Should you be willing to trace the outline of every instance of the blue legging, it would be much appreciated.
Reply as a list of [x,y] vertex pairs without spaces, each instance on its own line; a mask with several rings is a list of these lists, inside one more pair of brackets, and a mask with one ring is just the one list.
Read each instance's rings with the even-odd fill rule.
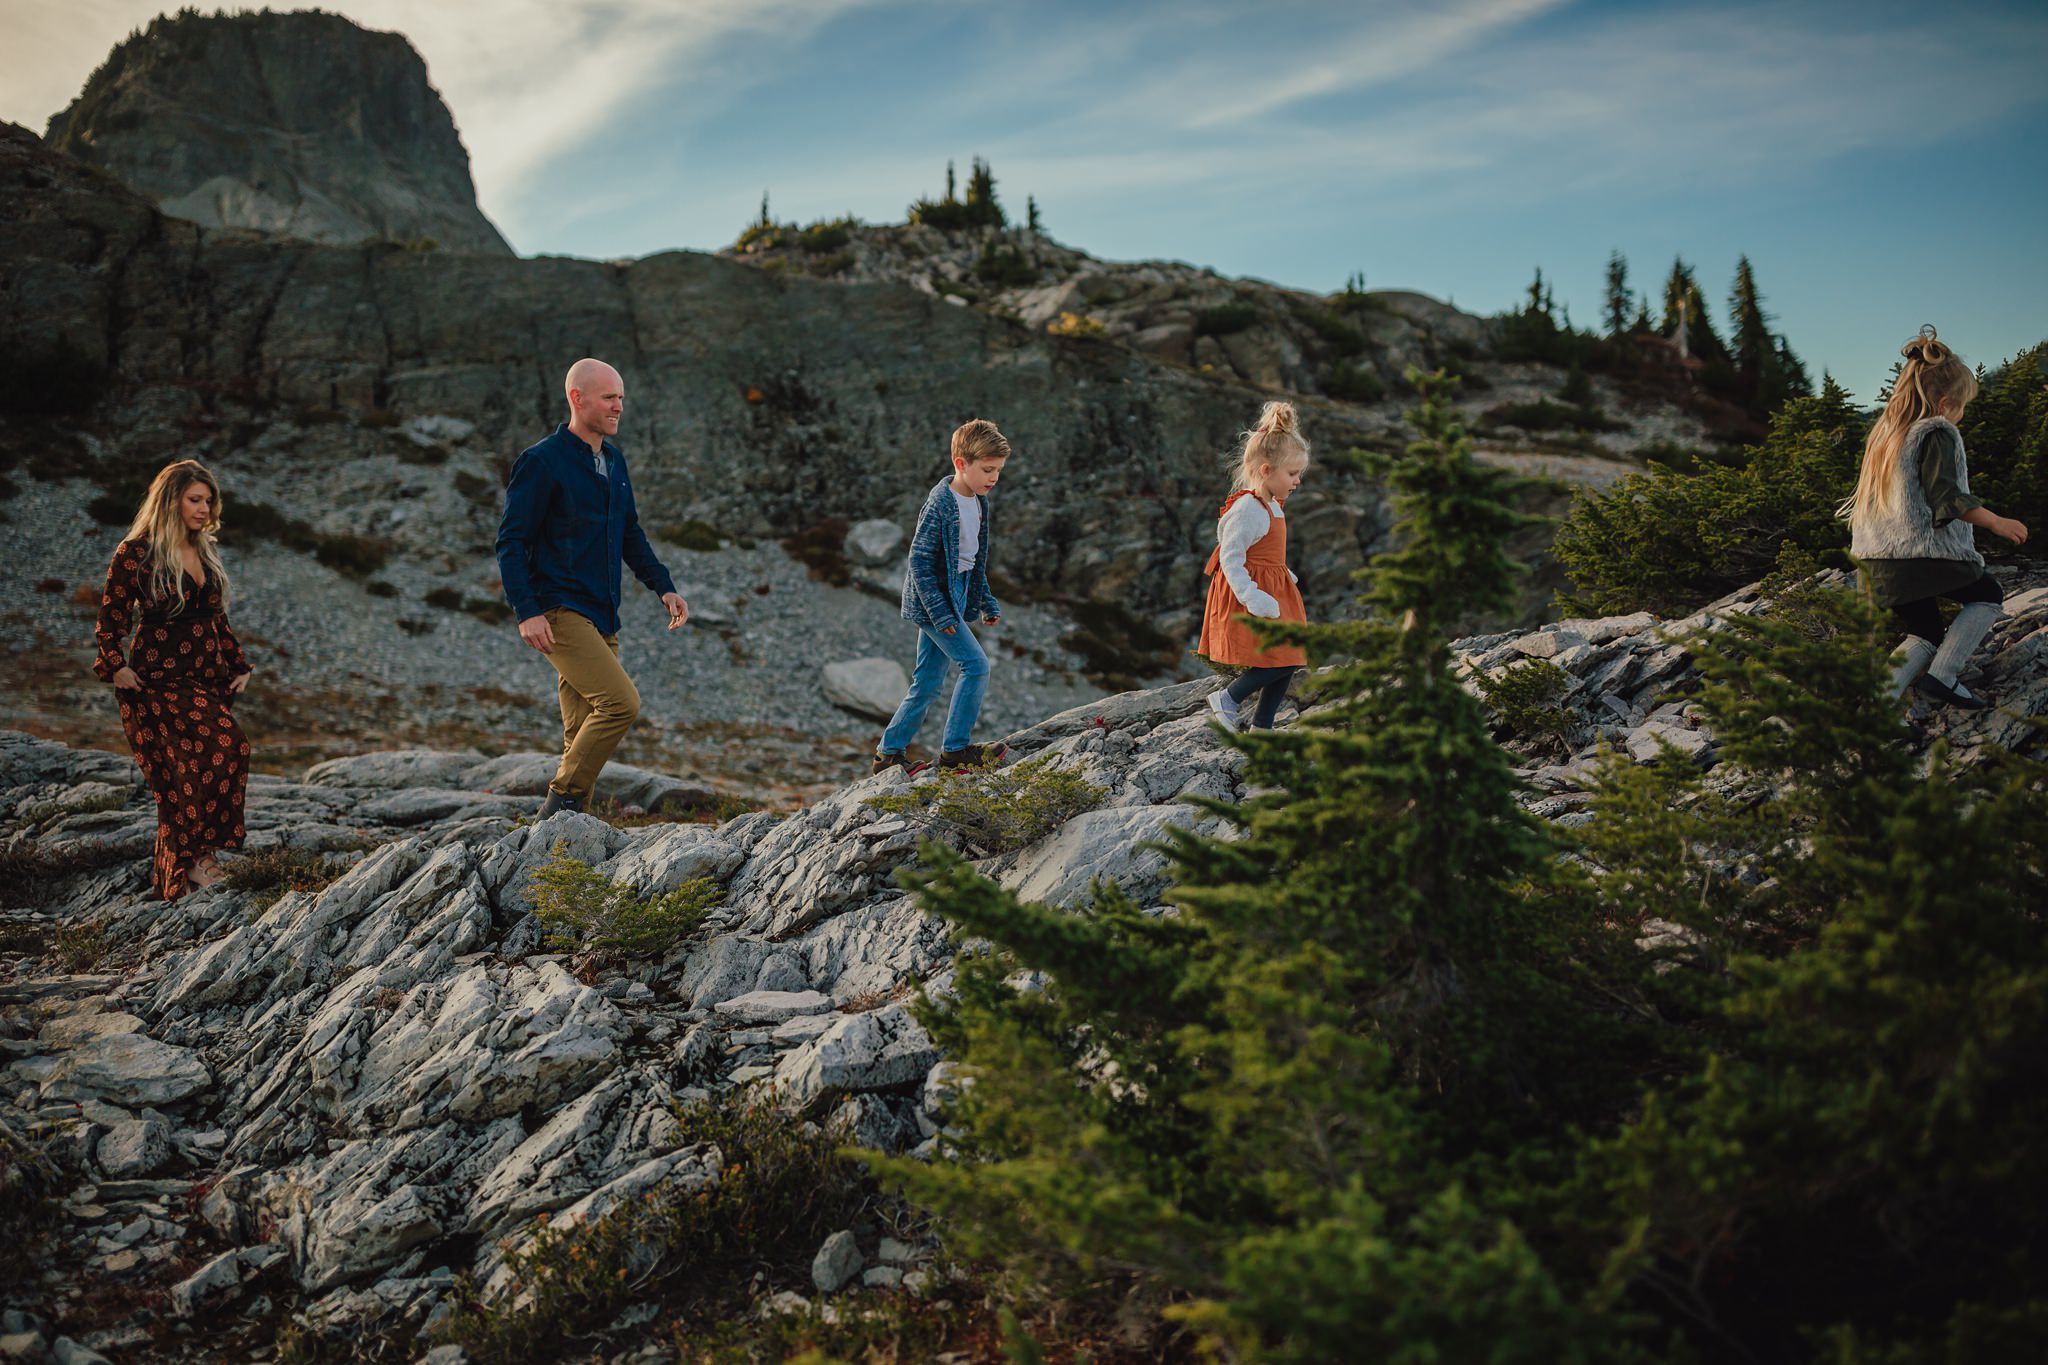
[[1252,724],[1254,728],[1271,729],[1279,707],[1298,668],[1292,666],[1248,668],[1225,689],[1233,703],[1240,706],[1255,692],[1260,693],[1260,700]]

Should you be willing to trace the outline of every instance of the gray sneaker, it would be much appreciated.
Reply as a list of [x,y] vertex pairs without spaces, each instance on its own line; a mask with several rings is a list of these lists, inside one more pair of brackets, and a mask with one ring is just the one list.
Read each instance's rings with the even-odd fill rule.
[[1226,689],[1219,689],[1209,695],[1207,702],[1216,719],[1224,728],[1233,732],[1239,731],[1240,727],[1237,704],[1231,699]]

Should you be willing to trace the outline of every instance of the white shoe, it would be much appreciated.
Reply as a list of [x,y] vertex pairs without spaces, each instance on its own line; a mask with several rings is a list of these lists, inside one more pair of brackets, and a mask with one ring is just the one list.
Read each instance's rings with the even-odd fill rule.
[[1208,704],[1219,723],[1232,732],[1239,731],[1238,707],[1225,689],[1219,689],[1208,696]]

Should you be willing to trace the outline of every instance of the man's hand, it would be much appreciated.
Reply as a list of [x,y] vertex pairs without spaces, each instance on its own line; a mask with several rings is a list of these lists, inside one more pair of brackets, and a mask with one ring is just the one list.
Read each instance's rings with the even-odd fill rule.
[[232,679],[228,685],[228,691],[230,695],[239,695],[245,690],[253,675],[252,669]]
[[551,624],[543,614],[523,619],[519,624],[519,633],[524,642],[544,655],[551,654],[554,642]]
[[686,623],[688,618],[688,609],[685,600],[678,592],[664,593],[661,600],[669,613],[669,630],[673,631]]
[[1990,529],[1996,534],[2016,545],[2024,545],[2028,538],[2028,528],[2021,522],[2015,519],[2000,517]]
[[999,615],[988,615],[983,618],[985,626],[994,626],[998,624],[1001,619]]
[[138,675],[129,667],[125,665],[118,670],[114,676],[112,685],[118,690],[140,690],[142,685]]

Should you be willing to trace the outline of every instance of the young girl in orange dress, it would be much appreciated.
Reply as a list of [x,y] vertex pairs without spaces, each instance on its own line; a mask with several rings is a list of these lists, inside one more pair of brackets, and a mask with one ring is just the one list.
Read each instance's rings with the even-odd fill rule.
[[1217,546],[1206,567],[1209,585],[1198,652],[1211,661],[1245,670],[1226,688],[1211,695],[1208,702],[1220,722],[1233,730],[1241,728],[1241,708],[1256,694],[1259,699],[1249,725],[1269,730],[1294,676],[1306,661],[1299,646],[1262,646],[1244,615],[1270,620],[1306,622],[1305,607],[1287,559],[1286,499],[1298,488],[1309,461],[1309,446],[1300,434],[1294,406],[1277,400],[1264,405],[1258,424],[1241,438],[1232,491],[1220,509]]
[[252,672],[226,618],[228,584],[216,543],[220,514],[219,484],[201,464],[188,460],[170,464],[155,477],[111,564],[98,618],[96,674],[116,689],[123,728],[156,801],[158,823],[153,878],[156,891],[166,901],[220,879],[215,853],[243,846],[243,809],[251,749],[230,711],[231,700],[245,689]]

